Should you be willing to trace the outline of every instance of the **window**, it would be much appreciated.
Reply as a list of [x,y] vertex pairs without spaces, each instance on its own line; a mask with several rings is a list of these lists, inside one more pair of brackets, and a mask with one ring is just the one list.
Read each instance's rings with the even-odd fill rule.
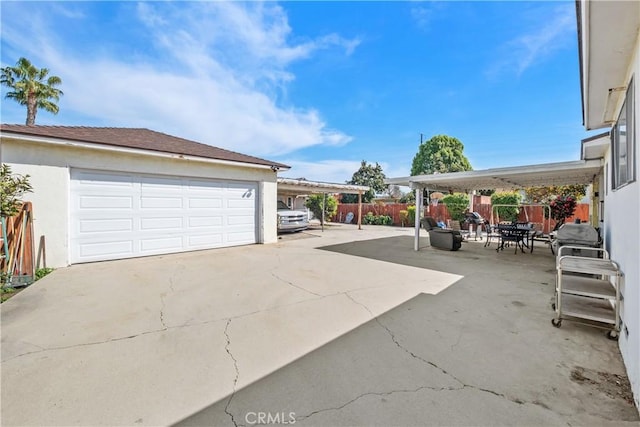
[[634,82],[632,78],[627,91],[616,125],[612,128],[612,188],[615,189],[619,188],[626,184],[635,180],[635,151],[636,147],[635,134],[634,88]]

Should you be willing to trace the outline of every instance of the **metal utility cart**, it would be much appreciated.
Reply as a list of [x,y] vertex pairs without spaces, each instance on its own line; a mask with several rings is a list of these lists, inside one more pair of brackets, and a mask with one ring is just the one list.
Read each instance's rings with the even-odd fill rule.
[[607,336],[611,339],[617,339],[620,331],[620,279],[621,275],[618,265],[609,259],[608,251],[600,248],[590,248],[590,251],[597,251],[602,254],[602,258],[585,257],[568,255],[562,253],[585,248],[578,246],[561,246],[558,251],[557,265],[556,291],[554,309],[557,315],[552,321],[553,326],[560,327],[563,319],[575,321],[585,320],[589,321],[588,325],[609,329]]

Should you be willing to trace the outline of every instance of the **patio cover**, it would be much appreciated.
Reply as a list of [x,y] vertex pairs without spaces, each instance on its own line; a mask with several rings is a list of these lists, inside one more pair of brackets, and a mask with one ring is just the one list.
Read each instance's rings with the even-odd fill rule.
[[300,179],[278,178],[277,180],[278,190],[284,192],[295,194],[331,193],[361,194],[369,190],[369,186],[321,182],[315,181],[311,181]]
[[602,168],[602,163],[600,159],[521,166],[489,169],[483,170],[403,177],[386,179],[385,183],[397,185],[408,186],[414,189],[419,188],[428,188],[432,190],[465,192],[474,190],[497,189],[514,189],[537,186],[588,184],[592,183]]
[[[319,194],[317,193],[326,194],[341,193],[358,194],[358,228],[361,230],[362,194],[370,189],[369,186],[346,184],[330,183],[314,181],[310,181],[302,179],[277,178],[278,192],[298,195]],[[324,230],[324,213],[323,211],[322,229]]]
[[[384,183],[397,185],[408,186],[416,190],[416,205],[422,205],[422,189],[467,192],[474,190],[499,189],[517,189],[538,186],[592,184],[603,167],[601,158],[600,159],[586,160],[500,168],[472,171],[413,176],[387,179]],[[420,215],[416,215],[415,228],[414,250],[419,251]]]

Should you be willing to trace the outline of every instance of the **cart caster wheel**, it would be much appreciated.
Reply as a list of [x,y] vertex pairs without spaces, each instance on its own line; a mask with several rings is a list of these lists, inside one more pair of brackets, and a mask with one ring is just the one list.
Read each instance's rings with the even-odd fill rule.
[[551,320],[552,325],[557,328],[561,327],[562,321],[561,319],[555,319],[555,318]]
[[619,333],[617,331],[613,330],[612,330],[607,333],[607,338],[611,340],[617,341],[619,337]]

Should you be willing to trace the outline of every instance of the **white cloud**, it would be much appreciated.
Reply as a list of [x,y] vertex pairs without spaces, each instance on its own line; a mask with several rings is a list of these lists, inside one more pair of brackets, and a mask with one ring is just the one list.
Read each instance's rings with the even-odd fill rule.
[[356,160],[336,160],[330,159],[318,161],[312,161],[289,159],[280,159],[281,162],[291,166],[291,170],[281,173],[280,176],[291,178],[304,178],[308,180],[336,183],[343,183],[351,178],[354,172],[359,169],[361,162]]
[[[349,56],[360,42],[345,39],[334,33],[292,44],[292,32],[284,10],[274,3],[197,2],[192,3],[138,3],[136,25],[146,33],[151,45],[137,49],[142,52],[131,57],[129,46],[122,47],[123,53],[108,53],[118,49],[110,45],[111,51],[102,48],[101,40],[95,40],[96,52],[93,58],[74,51],[73,44],[55,32],[57,16],[41,13],[37,20],[43,24],[20,37],[10,37],[26,30],[11,23],[20,21],[4,16],[2,34],[14,47],[50,69],[63,80],[64,97],[61,102],[61,112],[56,118],[57,124],[93,124],[64,121],[75,114],[104,126],[146,127],[206,143],[260,156],[282,155],[306,147],[317,145],[341,145],[349,142],[352,138],[339,130],[329,128],[318,111],[312,108],[303,109],[277,103],[277,93],[296,77],[287,68],[294,62],[310,58],[317,50],[339,48]],[[82,13],[74,13],[74,18],[82,17]]]
[[411,17],[416,25],[423,30],[427,30],[430,28],[433,21],[442,11],[446,6],[445,2],[434,2],[432,1],[428,2],[416,1],[411,3],[410,10]]
[[567,47],[568,43],[575,34],[575,12],[572,6],[568,4],[564,4],[554,9],[552,16],[539,16],[536,23],[535,27],[504,44],[501,48],[501,58],[488,69],[487,75],[491,77],[505,72],[514,73],[519,76],[529,68],[544,60],[559,50]]
[[[351,179],[353,174],[361,167],[361,160],[346,160],[330,159],[318,161],[313,161],[283,158],[279,161],[291,166],[291,170],[280,173],[280,176],[291,178],[304,178],[310,180],[337,183],[343,183]],[[388,178],[405,176],[409,176],[409,169],[404,166],[393,165],[385,162],[378,162],[382,167],[383,171]]]

